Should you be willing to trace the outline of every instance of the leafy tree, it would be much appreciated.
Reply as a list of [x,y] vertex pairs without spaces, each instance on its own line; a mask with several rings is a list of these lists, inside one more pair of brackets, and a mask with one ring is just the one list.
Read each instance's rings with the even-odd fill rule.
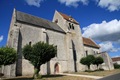
[[97,69],[98,67],[98,66],[104,62],[103,58],[99,56],[100,57],[96,57],[93,63],[93,64],[97,65]]
[[93,64],[93,63],[95,59],[96,58],[92,55],[88,55],[88,56],[81,58],[80,63],[84,64],[82,65],[87,65],[88,67],[88,69],[90,69],[90,65]]
[[114,68],[116,69],[120,69],[120,64],[114,63]]
[[1,47],[0,50],[0,66],[3,65],[8,65],[13,64],[16,60],[16,56],[17,58],[16,52],[13,48],[7,47]]
[[38,78],[39,74],[40,68],[41,65],[46,63],[47,62],[51,60],[51,58],[54,58],[57,52],[57,50],[55,46],[51,45],[50,45],[47,43],[41,42],[39,42],[35,44],[31,46],[32,45],[25,45],[22,52],[23,52],[24,58],[30,61],[30,62],[34,67],[34,73],[33,77],[36,78]]

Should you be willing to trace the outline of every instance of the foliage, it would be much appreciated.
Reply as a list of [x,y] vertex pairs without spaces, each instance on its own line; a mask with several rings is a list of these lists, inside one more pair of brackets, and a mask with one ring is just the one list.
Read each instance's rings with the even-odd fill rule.
[[32,45],[25,45],[22,52],[23,52],[24,58],[30,61],[30,62],[34,67],[34,76],[33,74],[34,78],[36,78],[40,75],[38,74],[40,70],[40,66],[43,64],[44,64],[49,61],[50,61],[51,58],[54,58],[57,52],[57,50],[55,46],[51,45],[50,45],[47,43],[41,42],[39,42],[35,44],[31,46]]
[[100,57],[96,57],[93,63],[93,64],[97,65],[98,68],[99,64],[102,64],[104,62],[103,58],[99,56]]
[[116,69],[120,69],[120,64],[114,63],[114,68]]
[[93,63],[95,59],[96,58],[92,55],[88,55],[88,56],[81,58],[80,63],[84,64],[82,65],[87,65],[88,67],[88,69],[90,69],[90,65],[93,64]]
[[1,47],[0,50],[0,65],[8,65],[13,64],[16,60],[16,56],[17,58],[16,52],[13,48],[7,47]]

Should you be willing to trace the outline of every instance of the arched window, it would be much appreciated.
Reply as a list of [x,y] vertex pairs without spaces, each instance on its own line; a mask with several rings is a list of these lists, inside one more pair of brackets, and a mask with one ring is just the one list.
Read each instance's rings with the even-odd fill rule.
[[74,31],[74,25],[72,23],[72,28]]
[[30,40],[29,44],[31,47],[32,42]]
[[70,30],[72,28],[71,23],[69,23]]

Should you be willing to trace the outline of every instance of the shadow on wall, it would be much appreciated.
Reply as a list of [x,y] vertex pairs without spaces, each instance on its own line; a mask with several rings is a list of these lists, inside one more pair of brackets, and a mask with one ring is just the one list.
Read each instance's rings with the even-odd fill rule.
[[22,36],[20,31],[19,29],[19,35],[18,42],[18,46],[17,50],[18,48],[17,53],[17,58],[18,58],[16,62],[16,76],[22,76]]

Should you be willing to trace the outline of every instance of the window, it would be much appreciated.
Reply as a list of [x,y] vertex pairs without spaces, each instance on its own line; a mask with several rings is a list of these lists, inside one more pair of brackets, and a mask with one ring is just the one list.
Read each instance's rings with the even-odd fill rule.
[[70,22],[69,25],[70,30],[72,27]]
[[74,31],[74,25],[70,23],[69,24],[68,30],[69,29],[73,29]]
[[[55,56],[56,57],[58,57],[57,52]],[[55,46],[56,48],[57,50],[57,45]]]
[[86,51],[86,56],[88,56],[88,51]]
[[31,43],[32,43],[30,40],[29,44],[31,47]]
[[56,18],[55,23],[58,23],[58,19],[57,20]]
[[72,23],[72,28],[74,31],[74,25]]

